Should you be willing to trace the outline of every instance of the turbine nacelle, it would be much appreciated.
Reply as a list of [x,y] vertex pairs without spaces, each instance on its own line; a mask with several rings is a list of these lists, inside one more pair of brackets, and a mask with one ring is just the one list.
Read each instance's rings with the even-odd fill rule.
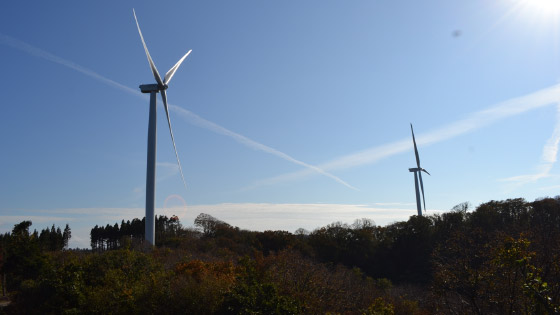
[[139,86],[139,89],[140,87],[142,93],[147,93],[163,91],[168,89],[168,85],[166,84],[165,84],[162,86],[158,84],[144,84]]
[[429,175],[431,175],[428,171],[422,168],[409,168],[409,172],[420,172],[420,171],[424,172]]
[[144,85],[140,85],[139,87],[142,93],[151,93],[153,92],[158,93],[160,89],[158,84],[142,84]]

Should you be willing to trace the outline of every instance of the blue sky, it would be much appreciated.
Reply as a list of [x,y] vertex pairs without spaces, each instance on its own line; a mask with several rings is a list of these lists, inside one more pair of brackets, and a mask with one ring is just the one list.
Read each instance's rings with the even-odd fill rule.
[[552,0],[430,1],[254,1],[218,2],[166,1],[155,6],[148,1],[88,2],[10,2],[0,12],[0,83],[3,88],[0,122],[0,231],[6,231],[26,217],[34,221],[33,228],[69,223],[74,230],[72,246],[87,246],[90,227],[143,216],[148,112],[148,99],[139,93],[138,85],[154,82],[131,12],[135,8],[148,48],[160,72],[165,73],[189,48],[193,50],[173,78],[168,91],[171,121],[188,188],[183,188],[160,101],[158,111],[157,193],[156,206],[160,214],[179,214],[187,227],[199,212],[209,213],[248,230],[314,228],[339,220],[348,223],[365,216],[382,225],[416,214],[413,176],[407,169],[415,166],[409,123],[414,124],[422,165],[433,175],[424,177],[427,211],[445,211],[466,200],[475,206],[485,201],[521,197],[528,199],[559,195],[560,185],[556,156],[560,137],[559,86],[560,70],[558,8],[538,7]]

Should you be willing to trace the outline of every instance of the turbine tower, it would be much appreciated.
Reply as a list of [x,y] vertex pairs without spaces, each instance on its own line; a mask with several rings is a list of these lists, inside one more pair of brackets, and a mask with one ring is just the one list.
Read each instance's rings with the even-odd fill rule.
[[149,116],[148,137],[147,160],[146,191],[145,235],[145,240],[149,242],[151,245],[155,245],[155,190],[156,156],[156,137],[157,133],[156,124],[157,119],[156,102],[156,93],[160,93],[167,118],[170,134],[183,183],[186,189],[186,185],[177,151],[171,126],[168,106],[166,92],[169,82],[185,58],[190,54],[192,50],[190,50],[166,73],[164,79],[162,80],[156,67],[151,57],[143,37],[134,9],[133,13],[141,40],[150,65],[151,70],[157,83],[155,84],[144,84],[139,86],[142,93],[150,93],[150,103]]
[[416,160],[417,166],[416,168],[409,168],[409,172],[414,172],[414,179],[416,196],[416,200],[418,215],[422,217],[422,205],[420,201],[420,195],[418,182],[420,183],[420,187],[422,192],[422,198],[424,207],[424,211],[426,209],[425,204],[424,191],[422,177],[421,172],[425,172],[426,174],[431,175],[425,169],[421,168],[419,156],[413,130],[412,123],[411,125],[411,129],[413,141]]

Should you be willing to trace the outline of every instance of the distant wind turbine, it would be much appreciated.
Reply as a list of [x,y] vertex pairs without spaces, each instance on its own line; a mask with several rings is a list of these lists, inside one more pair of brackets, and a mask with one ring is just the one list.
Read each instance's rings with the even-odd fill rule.
[[411,123],[411,129],[412,135],[417,166],[416,168],[409,168],[409,172],[414,172],[414,181],[415,185],[416,199],[418,215],[422,217],[422,205],[420,201],[420,195],[419,191],[418,182],[420,183],[420,187],[422,192],[422,198],[424,207],[424,211],[426,208],[425,204],[424,191],[422,177],[421,172],[424,172],[430,175],[425,169],[421,168],[419,156],[415,140],[413,128]]
[[160,92],[166,115],[172,142],[183,183],[186,189],[186,185],[177,151],[171,126],[168,106],[166,92],[169,82],[181,64],[192,50],[190,50],[166,73],[163,82],[156,67],[151,57],[143,37],[134,9],[133,12],[139,34],[153,74],[157,84],[145,84],[139,86],[142,93],[150,93],[150,103],[149,116],[148,137],[147,160],[146,191],[145,235],[145,240],[154,246],[155,242],[155,183],[156,161],[156,136],[157,132],[156,127],[157,116],[156,105],[156,94]]

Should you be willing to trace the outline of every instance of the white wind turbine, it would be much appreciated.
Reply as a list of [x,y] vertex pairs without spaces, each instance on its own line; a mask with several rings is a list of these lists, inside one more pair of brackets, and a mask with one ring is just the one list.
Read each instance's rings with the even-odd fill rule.
[[156,93],[160,93],[167,118],[170,134],[182,179],[186,189],[186,185],[178,155],[171,126],[168,106],[166,92],[168,85],[174,74],[186,57],[190,54],[192,50],[190,50],[166,73],[164,79],[162,80],[156,67],[151,57],[143,37],[134,9],[133,13],[143,46],[153,74],[157,84],[145,84],[139,86],[142,93],[150,93],[150,103],[149,116],[148,137],[147,160],[146,191],[145,235],[145,240],[154,246],[155,242],[155,183],[156,161],[156,136],[157,132],[156,127],[157,116],[156,105]]
[[411,125],[411,129],[413,140],[415,155],[417,164],[417,168],[409,168],[409,172],[414,172],[414,179],[415,185],[416,199],[418,215],[422,217],[422,205],[420,201],[420,194],[418,184],[419,181],[422,194],[423,203],[424,207],[424,211],[426,209],[425,204],[424,191],[422,177],[421,172],[424,172],[430,175],[425,169],[421,168],[419,156],[413,130],[412,123]]

